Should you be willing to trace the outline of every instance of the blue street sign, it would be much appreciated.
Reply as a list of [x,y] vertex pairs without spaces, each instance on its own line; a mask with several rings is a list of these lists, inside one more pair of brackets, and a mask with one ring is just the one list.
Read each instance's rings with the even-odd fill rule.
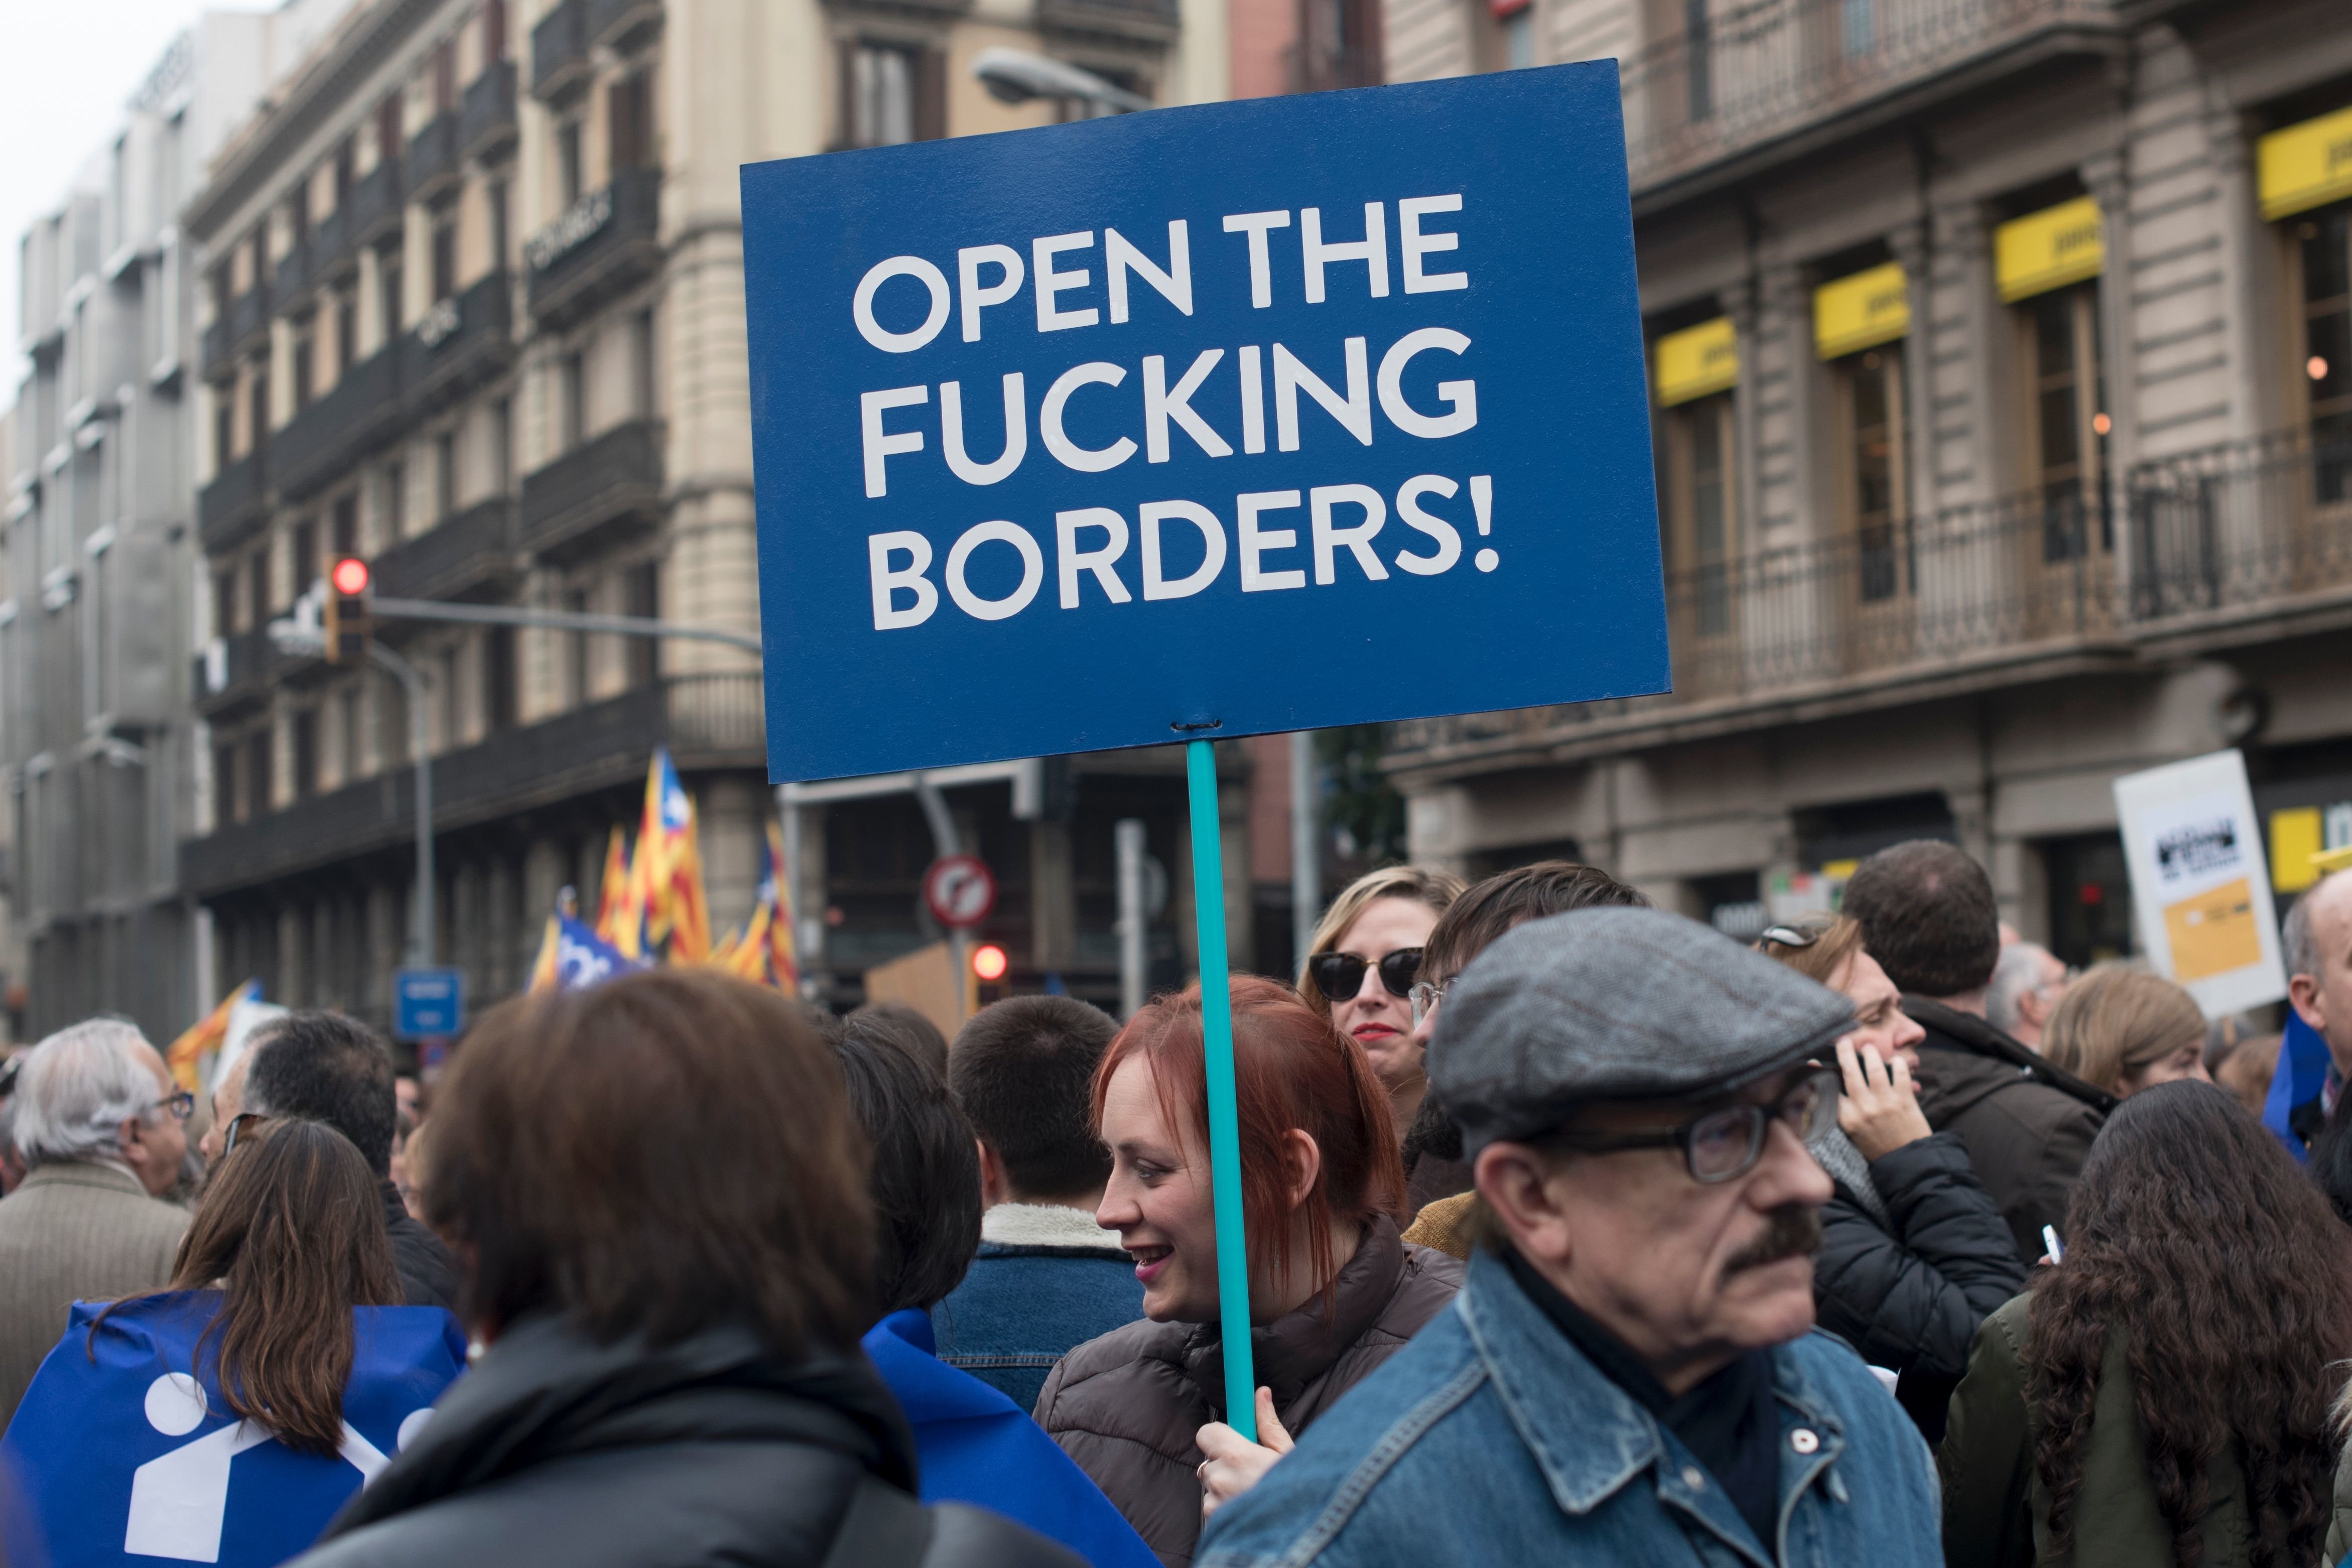
[[746,165],[742,184],[771,773],[794,780],[1658,692],[1670,679],[1617,66],[1602,61],[1426,83],[1168,110],[1034,130]]
[[462,1031],[464,1010],[464,983],[462,971],[457,967],[398,968],[394,973],[394,1032],[398,1038],[412,1040],[453,1038]]

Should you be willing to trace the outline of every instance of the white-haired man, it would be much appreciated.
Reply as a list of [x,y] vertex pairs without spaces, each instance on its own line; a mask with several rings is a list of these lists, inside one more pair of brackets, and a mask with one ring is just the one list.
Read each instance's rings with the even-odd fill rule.
[[194,1100],[173,1082],[161,1057],[132,1025],[93,1018],[44,1039],[23,1061],[14,1097],[14,1139],[28,1168],[23,1184],[0,1205],[0,1426],[5,1426],[35,1372],[66,1329],[73,1300],[120,1297],[168,1283],[187,1213],[158,1197],[176,1182],[187,1150],[184,1127]]
[[2072,978],[2065,963],[2041,945],[2021,941],[2003,945],[1986,992],[1986,1020],[2021,1043],[2039,1051],[2043,1031]]

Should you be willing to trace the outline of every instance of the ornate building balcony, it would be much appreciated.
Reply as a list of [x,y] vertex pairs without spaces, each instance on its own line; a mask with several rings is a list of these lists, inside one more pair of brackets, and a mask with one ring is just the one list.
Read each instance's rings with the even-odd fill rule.
[[402,163],[407,200],[427,204],[457,184],[460,172],[460,117],[457,112],[444,111],[418,130],[409,141]]
[[271,438],[273,477],[281,497],[299,501],[348,473],[354,463],[396,432],[401,417],[400,353],[396,347],[384,349],[350,368],[335,386],[299,413]]
[[483,590],[509,585],[520,576],[513,538],[513,505],[508,497],[496,497],[460,510],[426,531],[394,544],[376,556],[372,564],[373,591],[389,598],[443,599],[474,596]]
[[232,547],[257,531],[268,516],[264,481],[263,448],[258,447],[223,467],[199,494],[199,540],[207,552]]
[[565,100],[586,85],[593,74],[587,27],[587,0],[563,0],[534,26],[531,37],[532,78],[530,94],[543,103],[554,104]]
[[654,275],[660,264],[659,225],[660,171],[650,167],[620,170],[611,184],[579,199],[558,218],[525,243],[529,310],[545,327],[562,327]]
[[491,272],[458,294],[436,302],[419,324],[403,336],[400,345],[403,405],[408,419],[419,418],[449,404],[504,373],[514,361],[509,274]]
[[[667,745],[682,771],[765,766],[761,687],[757,673],[674,676],[436,756],[432,769],[436,837],[600,792],[611,792],[617,818],[642,781],[652,748]],[[199,899],[216,898],[280,878],[378,855],[395,868],[415,835],[412,769],[397,763],[376,776],[181,844],[182,887]]]
[[516,141],[517,130],[516,68],[512,61],[503,60],[488,65],[465,92],[458,115],[457,149],[461,157],[480,161],[493,161]]
[[1038,0],[1037,19],[1040,26],[1050,31],[1111,36],[1124,39],[1160,44],[1172,43],[1181,28],[1177,0]]
[[623,424],[593,438],[523,479],[516,539],[520,548],[561,560],[589,552],[615,534],[651,525],[658,520],[663,484],[662,427],[656,420],[642,419]]

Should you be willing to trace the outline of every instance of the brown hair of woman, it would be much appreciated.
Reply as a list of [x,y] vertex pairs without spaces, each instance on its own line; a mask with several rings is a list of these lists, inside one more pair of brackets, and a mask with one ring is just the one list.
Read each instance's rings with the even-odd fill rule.
[[342,1441],[342,1403],[354,1356],[354,1307],[401,1304],[403,1295],[390,1249],[378,1183],[357,1148],[339,1131],[318,1121],[283,1118],[245,1132],[215,1171],[180,1247],[169,1289],[221,1289],[221,1306],[194,1347],[199,1369],[210,1352],[217,1383],[232,1413],[261,1423],[288,1448],[317,1456],[334,1456]]
[[2064,1257],[2034,1289],[2024,1358],[2028,1401],[2041,1415],[2035,1464],[2049,1489],[2053,1557],[2071,1555],[2102,1359],[2112,1335],[2123,1336],[2151,1482],[2180,1568],[2194,1568],[2203,1554],[2202,1521],[2212,1505],[2208,1468],[2225,1447],[2234,1451],[2243,1479],[2253,1568],[2296,1568],[2317,1560],[2329,1515],[2336,1449],[2329,1414],[2352,1339],[2352,1237],[2273,1136],[2225,1094],[2203,1083],[2172,1083],[2127,1098],[2109,1118],[2087,1157],[2067,1208]]

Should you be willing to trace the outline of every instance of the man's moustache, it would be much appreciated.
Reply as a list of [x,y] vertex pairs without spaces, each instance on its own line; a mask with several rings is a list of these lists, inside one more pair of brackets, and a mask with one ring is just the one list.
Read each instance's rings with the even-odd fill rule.
[[1732,1258],[1725,1270],[1726,1277],[1798,1257],[1811,1257],[1822,1244],[1823,1231],[1818,1209],[1809,1205],[1791,1204],[1771,1210],[1766,1231]]

